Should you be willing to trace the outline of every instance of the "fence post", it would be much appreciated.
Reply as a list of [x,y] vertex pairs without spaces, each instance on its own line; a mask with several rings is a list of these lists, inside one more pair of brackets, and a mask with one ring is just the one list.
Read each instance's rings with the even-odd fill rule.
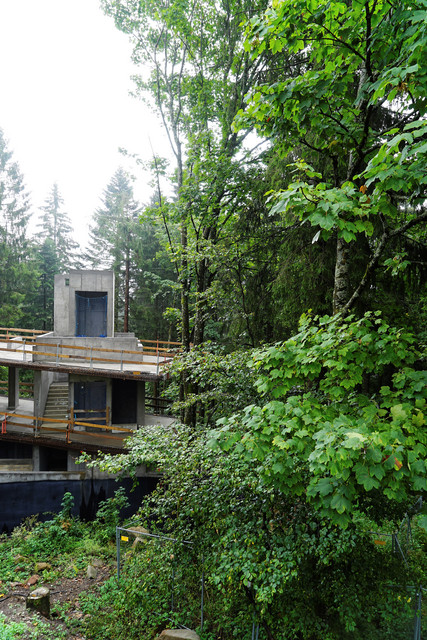
[[117,581],[119,584],[120,576],[120,528],[116,526],[116,549],[117,569]]
[[204,615],[204,558],[202,555],[202,566],[201,587],[201,631],[203,631]]
[[23,361],[26,362],[26,353],[25,349],[26,345],[26,341],[27,340],[23,339]]
[[416,611],[415,623],[414,630],[414,640],[421,640],[421,617],[422,595],[422,590],[421,585],[417,594],[416,595],[417,600]]
[[172,577],[171,575],[172,580],[171,597],[171,611],[173,614],[174,608],[174,580],[175,576],[174,567],[172,567]]

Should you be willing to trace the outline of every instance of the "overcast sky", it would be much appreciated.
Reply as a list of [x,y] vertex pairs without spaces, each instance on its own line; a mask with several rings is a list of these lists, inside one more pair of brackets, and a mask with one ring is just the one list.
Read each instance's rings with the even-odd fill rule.
[[[117,149],[123,147],[147,160],[151,158],[150,138],[157,154],[167,154],[167,146],[158,120],[142,103],[128,95],[132,87],[131,74],[135,72],[130,60],[131,47],[126,35],[117,30],[112,19],[103,15],[98,0],[0,0],[0,123],[15,159],[19,163],[35,209],[42,205],[55,181],[65,201],[64,209],[70,216],[80,242],[87,231],[87,224],[115,170],[121,165],[130,168]],[[134,166],[133,172],[138,178],[134,193],[140,201],[148,200],[151,190],[147,185],[148,176]]]

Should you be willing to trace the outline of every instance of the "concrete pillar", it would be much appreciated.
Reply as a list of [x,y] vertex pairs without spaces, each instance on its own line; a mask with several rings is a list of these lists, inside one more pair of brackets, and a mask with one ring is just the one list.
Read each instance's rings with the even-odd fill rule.
[[35,445],[33,447],[33,453],[32,457],[33,461],[33,472],[37,472],[41,470],[40,465],[40,447]]
[[8,402],[7,411],[15,410],[19,404],[19,368],[15,367],[8,367]]
[[136,415],[137,426],[143,426],[145,423],[145,381],[137,381],[137,417]]
[[84,471],[85,469],[85,465],[83,464],[77,464],[75,460],[79,457],[79,453],[75,451],[72,451],[68,450],[67,455],[67,471],[69,472]]
[[111,378],[108,378],[106,382],[106,409],[108,409],[108,413],[107,411],[108,417],[107,426],[111,426],[112,424],[112,389],[113,385],[112,380]]

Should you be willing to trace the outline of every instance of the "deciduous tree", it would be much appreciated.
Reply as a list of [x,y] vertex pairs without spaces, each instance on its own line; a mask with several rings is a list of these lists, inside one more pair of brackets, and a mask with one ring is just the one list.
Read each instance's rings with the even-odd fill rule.
[[[354,307],[373,282],[373,274],[382,260],[392,258],[397,251],[396,238],[410,247],[416,242],[425,244],[425,235],[419,231],[426,221],[426,101],[427,78],[424,65],[426,46],[425,4],[423,0],[414,3],[402,0],[397,3],[369,1],[348,3],[278,0],[263,14],[252,17],[248,27],[246,48],[256,58],[268,50],[278,55],[284,52],[289,63],[287,76],[275,82],[259,82],[251,88],[248,98],[248,109],[239,116],[240,125],[255,124],[262,135],[269,136],[288,162],[293,162],[294,174],[292,183],[270,193],[271,212],[282,213],[291,224],[298,220],[313,226],[313,243],[321,239],[336,242],[336,253],[333,304],[334,311],[347,311]],[[365,254],[365,263],[361,271],[354,268],[356,253]]]

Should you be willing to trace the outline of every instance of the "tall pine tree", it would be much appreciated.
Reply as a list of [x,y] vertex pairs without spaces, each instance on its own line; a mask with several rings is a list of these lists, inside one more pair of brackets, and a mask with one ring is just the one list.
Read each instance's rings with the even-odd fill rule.
[[63,211],[63,207],[64,201],[60,194],[57,183],[55,183],[52,188],[41,209],[40,221],[38,225],[39,229],[39,238],[44,242],[47,238],[52,242],[54,249],[57,262],[58,272],[66,271],[73,267],[79,266],[78,252],[79,244],[72,238],[73,228],[71,222],[67,213]]
[[112,268],[116,274],[117,298],[116,310],[117,316],[117,325],[125,332],[129,331],[130,296],[134,281],[133,267],[136,261],[135,256],[141,234],[141,227],[139,223],[140,208],[134,197],[132,185],[129,177],[123,169],[119,168],[115,173],[104,192],[102,206],[95,211],[93,219],[93,224],[90,229],[90,239],[87,260],[93,268]]
[[37,267],[40,273],[38,286],[34,296],[33,304],[34,308],[34,315],[40,328],[48,330],[53,329],[53,286],[55,274],[66,272],[71,268],[82,266],[78,257],[80,252],[78,243],[72,237],[73,229],[68,215],[63,210],[64,201],[60,194],[57,183],[55,183],[40,210],[38,229],[38,244],[36,248],[36,257]]
[[26,295],[37,283],[34,266],[30,258],[30,248],[27,236],[28,225],[31,215],[28,196],[24,186],[23,178],[18,163],[14,161],[12,152],[8,150],[8,146],[2,130],[0,128],[0,326],[18,326],[25,317],[26,309]]

